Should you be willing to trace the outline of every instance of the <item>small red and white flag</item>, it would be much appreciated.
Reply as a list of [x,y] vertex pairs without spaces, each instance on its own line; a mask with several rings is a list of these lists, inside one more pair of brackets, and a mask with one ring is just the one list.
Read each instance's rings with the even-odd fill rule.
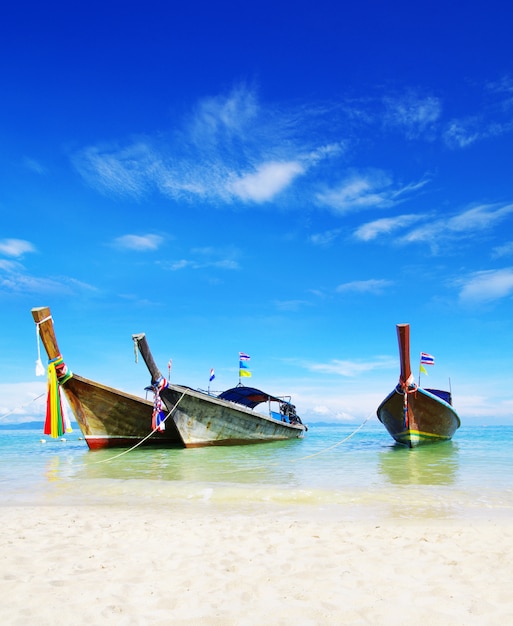
[[435,357],[427,353],[421,352],[420,359],[420,363],[423,365],[434,365],[435,361]]

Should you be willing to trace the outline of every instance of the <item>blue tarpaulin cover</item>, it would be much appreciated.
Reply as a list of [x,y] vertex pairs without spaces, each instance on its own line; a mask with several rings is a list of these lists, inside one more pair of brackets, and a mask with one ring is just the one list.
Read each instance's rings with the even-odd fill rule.
[[436,396],[440,398],[449,404],[452,405],[452,400],[451,393],[447,391],[444,391],[436,389],[431,389],[425,388],[425,391],[427,391]]
[[283,402],[284,400],[266,393],[253,387],[239,386],[226,390],[217,396],[218,398],[234,402],[250,408],[252,409],[259,404],[271,400],[279,402]]

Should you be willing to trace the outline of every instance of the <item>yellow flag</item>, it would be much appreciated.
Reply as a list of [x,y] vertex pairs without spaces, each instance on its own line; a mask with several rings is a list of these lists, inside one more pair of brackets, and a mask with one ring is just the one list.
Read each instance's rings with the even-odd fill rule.
[[420,364],[420,372],[426,375],[428,375],[428,373],[422,364],[421,366]]

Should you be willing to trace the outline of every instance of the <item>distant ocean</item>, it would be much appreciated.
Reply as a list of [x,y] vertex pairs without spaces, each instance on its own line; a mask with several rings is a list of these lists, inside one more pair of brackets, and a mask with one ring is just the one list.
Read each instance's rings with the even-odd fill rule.
[[306,514],[335,516],[347,520],[374,517],[412,518],[435,517],[463,519],[509,516],[513,513],[513,426],[460,427],[452,441],[410,450],[395,444],[383,427],[374,419],[357,431],[358,426],[313,424],[303,440],[244,446],[191,449],[149,449],[89,451],[78,427],[63,440],[53,440],[43,435],[41,430],[0,430],[0,473],[1,505],[12,504],[132,504],[141,506],[187,504],[211,507],[236,504],[243,510],[265,507],[299,507]]

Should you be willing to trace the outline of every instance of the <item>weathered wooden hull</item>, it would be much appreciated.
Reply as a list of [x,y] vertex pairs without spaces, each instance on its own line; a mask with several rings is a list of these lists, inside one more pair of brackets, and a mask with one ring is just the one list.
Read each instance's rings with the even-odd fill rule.
[[91,450],[112,447],[128,447],[138,444],[149,446],[183,446],[182,441],[173,423],[166,423],[166,431],[152,433],[152,424],[153,402],[120,391],[74,374],[71,378],[62,385],[63,390],[86,442]]
[[153,402],[146,400],[71,373],[62,361],[54,330],[53,321],[49,307],[37,307],[32,309],[32,314],[49,359],[53,361],[61,359],[57,377],[84,437],[90,449],[96,449],[110,447],[128,447],[136,445],[182,445],[180,436],[171,422],[165,431],[152,433]]
[[404,393],[399,385],[385,399],[377,409],[377,415],[392,437],[399,443],[412,447],[433,442],[450,440],[460,425],[460,419],[451,405],[435,395],[424,389],[418,388],[413,392],[407,394],[407,416],[405,416],[404,405]]
[[161,390],[160,395],[170,415],[165,425],[172,419],[186,448],[209,446],[251,444],[301,438],[306,430],[303,424],[292,424],[274,419],[237,404],[230,402],[178,385],[169,384],[166,388]]

